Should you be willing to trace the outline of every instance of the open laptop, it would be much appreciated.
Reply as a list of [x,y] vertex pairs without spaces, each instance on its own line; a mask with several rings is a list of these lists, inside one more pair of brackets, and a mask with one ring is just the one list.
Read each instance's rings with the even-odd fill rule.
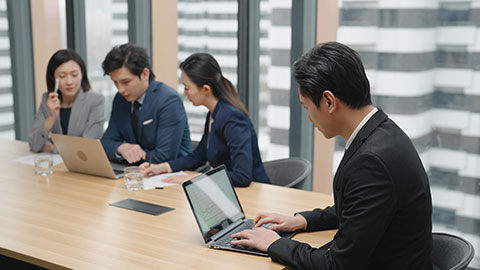
[[[253,227],[253,220],[246,218],[235,191],[231,182],[226,172],[226,167],[223,165],[183,183],[183,188],[187,197],[207,247],[212,248],[230,250],[264,256],[268,256],[268,253],[246,246],[234,246],[230,244],[232,234]],[[278,234],[283,237],[292,237],[294,232],[285,233],[285,231]]]
[[94,175],[114,179],[119,178],[123,176],[123,169],[126,165],[110,162],[99,139],[94,139],[57,134],[51,134],[50,136],[53,141],[67,168],[71,171]]

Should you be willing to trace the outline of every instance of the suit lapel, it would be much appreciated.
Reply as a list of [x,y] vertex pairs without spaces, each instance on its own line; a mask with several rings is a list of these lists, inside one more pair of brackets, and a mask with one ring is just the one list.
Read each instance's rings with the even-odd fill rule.
[[[126,141],[132,143],[137,143],[133,130],[132,123],[132,106],[131,102],[127,101],[124,97],[117,92],[113,103],[118,102],[115,104],[119,107],[114,110],[118,112],[116,116],[117,127],[122,135],[124,136]],[[112,117],[113,115],[113,107],[112,110]]]
[[59,115],[55,121],[54,126],[52,129],[52,131],[58,131],[59,134],[63,134],[63,131],[61,126],[60,117],[60,112]]
[[[143,140],[141,139],[143,135],[143,122],[146,120],[153,119],[153,117],[151,117],[151,113],[153,106],[154,108],[153,100],[152,96],[157,89],[154,86],[154,81],[151,82],[146,92],[145,97],[142,104],[141,109],[138,116],[138,121],[137,125],[138,137],[139,141]],[[136,142],[139,143],[140,145],[140,142]]]
[[342,180],[340,176],[343,168],[346,164],[357,151],[364,142],[370,135],[381,123],[387,119],[387,116],[380,108],[367,122],[361,129],[346,152],[345,152],[343,157],[337,169],[334,179],[334,187],[336,191],[340,191],[342,184]]
[[334,199],[336,207],[337,216],[340,221],[343,209],[343,192],[342,187],[345,180],[344,171],[343,173],[344,168],[348,162],[352,157],[355,154],[365,141],[380,124],[387,119],[387,115],[383,111],[379,109],[367,122],[361,129],[345,153],[339,165],[334,177]]

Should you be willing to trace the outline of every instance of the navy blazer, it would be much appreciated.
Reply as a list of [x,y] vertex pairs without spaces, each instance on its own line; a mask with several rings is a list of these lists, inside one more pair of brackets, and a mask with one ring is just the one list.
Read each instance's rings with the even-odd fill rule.
[[146,158],[154,163],[158,163],[184,156],[190,153],[192,148],[188,123],[186,114],[181,97],[178,94],[174,89],[158,81],[152,81],[148,88],[139,113],[137,130],[138,132],[139,141],[136,140],[132,127],[131,120],[131,103],[118,93],[114,98],[109,125],[101,140],[103,146],[110,160],[117,162],[124,162],[123,158],[117,154],[117,149],[119,145],[125,142],[135,144],[139,144],[146,153]]
[[339,228],[328,250],[315,249],[307,244],[288,239],[277,240],[269,247],[268,252],[273,259],[298,269],[339,269],[420,270],[433,269],[430,257],[432,242],[431,234],[432,226],[432,210],[430,189],[427,175],[420,159],[408,136],[380,109],[361,129],[344,155],[334,178],[334,206],[301,213],[307,220],[307,231],[314,231]]
[[[253,181],[265,183],[270,183],[265,171],[259,152],[256,133],[250,120],[245,114],[233,106],[220,100],[215,107],[212,117],[214,120],[211,126],[211,132],[209,133],[208,129],[210,121],[210,112],[207,114],[204,133],[200,142],[196,149],[190,154],[182,158],[176,159],[168,162],[173,171],[186,170],[192,170],[208,161],[212,167],[216,167],[224,163],[227,168],[227,173],[235,186],[242,187],[246,187]],[[209,141],[207,149],[207,140]]]

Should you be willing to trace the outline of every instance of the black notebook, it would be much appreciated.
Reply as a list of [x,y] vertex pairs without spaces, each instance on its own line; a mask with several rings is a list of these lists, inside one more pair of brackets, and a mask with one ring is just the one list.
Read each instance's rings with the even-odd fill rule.
[[167,207],[155,204],[149,203],[144,202],[132,199],[127,199],[112,203],[109,205],[118,207],[132,210],[136,211],[153,215],[159,215],[175,209],[173,208]]

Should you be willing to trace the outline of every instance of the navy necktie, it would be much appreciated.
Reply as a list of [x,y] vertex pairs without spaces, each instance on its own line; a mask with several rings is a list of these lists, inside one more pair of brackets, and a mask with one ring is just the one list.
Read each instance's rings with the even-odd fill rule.
[[141,104],[137,101],[135,101],[134,104],[134,108],[132,111],[131,119],[132,125],[132,127],[137,143],[139,143],[138,132],[138,118],[140,110]]

